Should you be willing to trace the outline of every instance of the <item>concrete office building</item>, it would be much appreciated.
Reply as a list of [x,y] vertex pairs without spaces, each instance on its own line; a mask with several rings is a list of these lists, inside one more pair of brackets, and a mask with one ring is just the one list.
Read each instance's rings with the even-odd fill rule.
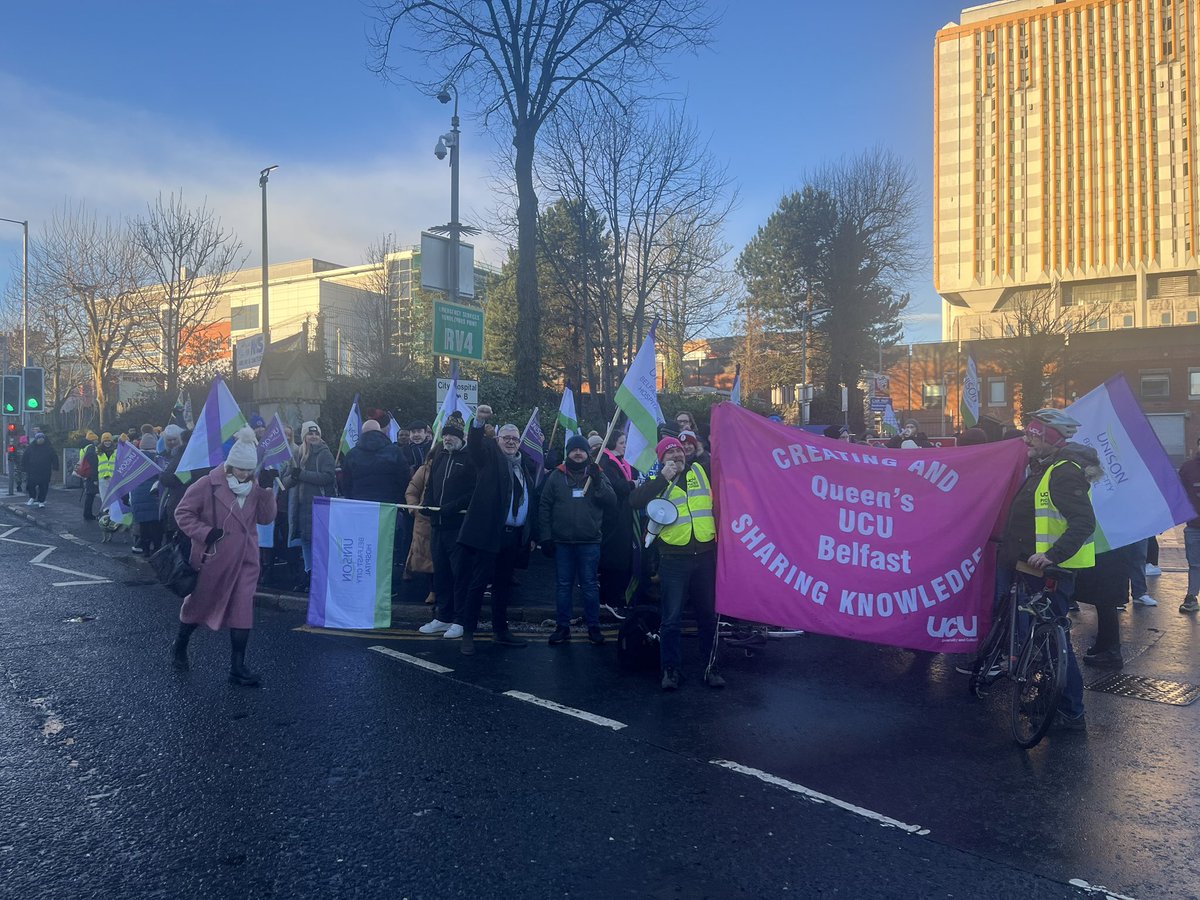
[[1195,123],[1199,114],[1198,0],[1004,0],[963,10],[960,24],[949,23],[937,33],[935,44],[934,265],[936,287],[943,300],[943,340],[975,340],[1013,333],[1004,313],[1033,298],[1044,298],[1078,330],[1092,331],[1196,324],[1200,318]]

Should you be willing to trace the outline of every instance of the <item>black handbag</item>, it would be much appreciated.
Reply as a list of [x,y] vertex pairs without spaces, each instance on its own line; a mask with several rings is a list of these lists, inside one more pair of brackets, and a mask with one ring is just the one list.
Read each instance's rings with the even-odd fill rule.
[[165,544],[149,557],[149,562],[160,583],[179,597],[186,597],[194,591],[199,573],[189,563],[191,544],[190,540],[181,533],[177,532],[174,539]]

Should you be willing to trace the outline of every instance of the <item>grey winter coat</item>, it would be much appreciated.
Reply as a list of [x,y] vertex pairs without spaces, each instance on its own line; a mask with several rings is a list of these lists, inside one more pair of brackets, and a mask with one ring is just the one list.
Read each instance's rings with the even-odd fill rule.
[[302,465],[298,463],[288,474],[289,519],[293,537],[312,540],[312,507],[314,498],[333,496],[336,482],[334,458],[327,445],[322,442],[311,447],[307,458]]

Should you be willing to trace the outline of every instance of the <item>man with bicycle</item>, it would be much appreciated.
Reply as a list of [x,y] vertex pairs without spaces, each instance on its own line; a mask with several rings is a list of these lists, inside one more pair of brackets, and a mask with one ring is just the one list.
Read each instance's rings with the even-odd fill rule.
[[[1029,449],[1029,473],[1014,499],[1001,542],[997,568],[997,598],[1005,599],[1018,578],[1032,594],[1048,584],[1043,570],[1051,566],[1069,571],[1095,566],[1094,534],[1096,522],[1091,500],[1091,483],[1103,475],[1095,450],[1069,441],[1081,424],[1059,409],[1043,408],[1032,414],[1023,439]],[[1067,677],[1055,724],[1069,730],[1085,731],[1082,676],[1069,637],[1067,643]],[[1065,621],[1074,591],[1074,577],[1068,574],[1056,579],[1050,597],[1053,613]]]

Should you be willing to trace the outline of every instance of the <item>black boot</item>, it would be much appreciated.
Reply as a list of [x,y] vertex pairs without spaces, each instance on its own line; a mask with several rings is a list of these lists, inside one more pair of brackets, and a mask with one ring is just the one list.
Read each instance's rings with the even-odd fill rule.
[[242,686],[257,686],[260,680],[258,675],[245,667],[244,659],[250,631],[249,629],[236,629],[230,628],[231,642],[231,666],[229,679],[231,684]]
[[181,623],[175,640],[172,647],[172,660],[175,668],[181,670],[187,670],[189,666],[187,650],[189,640],[197,625],[193,624]]

